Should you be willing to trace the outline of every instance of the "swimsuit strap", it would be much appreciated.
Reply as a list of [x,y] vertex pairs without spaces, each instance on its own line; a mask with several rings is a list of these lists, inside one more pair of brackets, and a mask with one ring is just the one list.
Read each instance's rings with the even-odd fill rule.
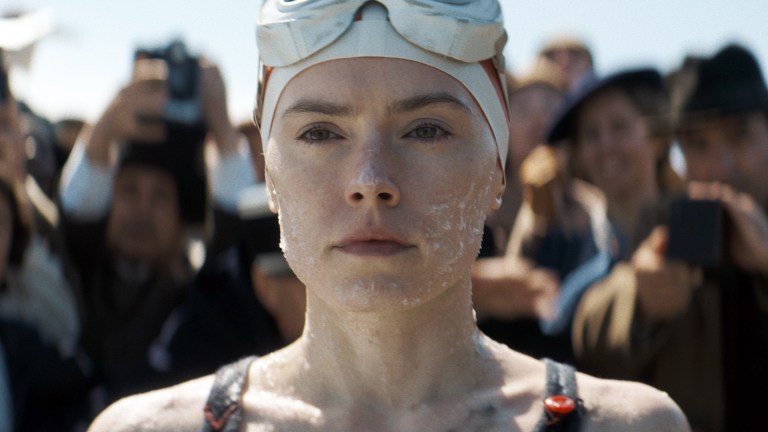
[[578,432],[580,425],[580,421],[583,416],[583,404],[578,395],[575,370],[572,366],[555,362],[549,359],[543,359],[546,366],[546,393],[544,401],[544,412],[535,429],[538,432]]
[[249,367],[256,357],[251,356],[221,367],[216,373],[213,385],[204,409],[205,422],[199,432],[236,432],[240,430],[242,419],[242,413],[240,402]]

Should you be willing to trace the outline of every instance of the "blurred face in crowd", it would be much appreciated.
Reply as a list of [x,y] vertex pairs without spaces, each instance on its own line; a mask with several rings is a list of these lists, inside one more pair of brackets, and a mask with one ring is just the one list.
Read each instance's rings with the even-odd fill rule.
[[514,166],[519,165],[535,146],[546,141],[546,134],[551,121],[562,102],[563,97],[557,89],[545,84],[533,84],[514,92],[510,95],[509,118],[510,137],[509,142],[509,162]]
[[180,213],[175,181],[170,174],[162,170],[146,166],[129,165],[121,168],[115,179],[112,205],[107,228],[107,241],[111,250],[119,256],[129,260],[147,263],[157,263],[167,259],[178,253],[183,229]]
[[729,184],[739,190],[748,193],[765,207],[768,203],[768,125],[767,113],[761,111],[755,111],[747,114],[716,118],[696,123],[679,135],[679,142],[685,158],[688,179],[695,181],[715,181]]
[[6,194],[0,194],[0,281],[3,281],[5,278],[9,260],[10,250],[13,233],[13,215],[11,205]]
[[469,283],[470,269],[479,249],[485,213],[490,207],[497,208],[496,199],[503,191],[503,177],[492,132],[473,96],[456,80],[439,70],[415,62],[386,58],[357,58],[329,61],[308,68],[287,84],[277,105],[266,157],[268,186],[273,207],[278,210],[281,227],[281,245],[287,259],[299,279],[307,283],[308,293],[342,309],[361,311],[401,310],[424,304],[459,285]]
[[573,47],[557,47],[546,50],[543,54],[544,57],[558,66],[562,71],[566,79],[567,87],[571,87],[578,82],[581,77],[586,73],[591,70],[593,66],[589,55],[585,50]]
[[639,192],[638,188],[655,181],[655,164],[657,149],[650,138],[648,125],[638,109],[624,92],[617,88],[607,88],[590,97],[585,103],[580,111],[577,121],[576,152],[580,169],[586,174],[590,181],[603,191],[609,201]]

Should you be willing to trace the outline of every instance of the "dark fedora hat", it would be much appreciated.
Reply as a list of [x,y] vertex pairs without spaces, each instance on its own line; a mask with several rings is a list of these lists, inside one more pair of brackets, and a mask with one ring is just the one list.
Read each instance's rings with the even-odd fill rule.
[[710,58],[703,60],[697,67],[694,78],[695,83],[682,99],[681,105],[677,108],[678,114],[678,127],[693,120],[736,114],[759,110],[768,110],[768,90],[759,65],[753,54],[744,47],[736,44],[729,44]]
[[547,137],[548,143],[553,144],[558,143],[567,138],[571,137],[575,130],[575,124],[580,110],[588,99],[602,90],[611,87],[641,87],[660,92],[665,92],[665,87],[663,79],[659,72],[653,68],[625,69],[602,78],[593,78],[583,84],[572,96],[567,99],[552,125]]

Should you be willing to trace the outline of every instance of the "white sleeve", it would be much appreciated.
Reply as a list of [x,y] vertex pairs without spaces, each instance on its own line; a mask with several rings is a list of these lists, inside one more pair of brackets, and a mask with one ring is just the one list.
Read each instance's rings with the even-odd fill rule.
[[75,145],[63,169],[59,187],[60,200],[63,211],[69,216],[75,219],[92,221],[105,217],[111,204],[111,195],[115,172],[112,167],[98,165],[91,163],[86,155],[84,142],[78,141]]
[[243,137],[238,147],[238,151],[221,156],[218,160],[211,168],[210,175],[212,192],[216,205],[228,212],[237,213],[238,204],[238,199],[242,191],[255,184],[255,177],[248,146],[245,137]]

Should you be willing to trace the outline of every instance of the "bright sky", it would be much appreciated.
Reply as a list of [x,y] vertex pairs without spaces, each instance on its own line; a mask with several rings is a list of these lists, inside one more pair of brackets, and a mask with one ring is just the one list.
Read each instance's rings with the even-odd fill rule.
[[[59,30],[38,44],[29,71],[17,71],[12,78],[13,89],[36,110],[55,120],[65,116],[79,116],[94,120],[118,89],[128,78],[133,50],[139,46],[153,47],[166,43],[171,37],[182,36],[193,50],[208,56],[220,65],[228,86],[229,102],[233,121],[248,118],[254,100],[257,72],[257,54],[254,35],[254,24],[259,0],[142,0],[120,1],[88,0],[0,0],[0,14],[11,8],[35,9],[50,8]],[[601,0],[547,0],[541,1],[501,0],[509,39],[506,51],[508,67],[516,72],[526,67],[545,40],[564,31],[580,36],[592,49],[599,73],[608,73],[622,67],[649,65],[666,72],[679,65],[686,53],[710,55],[728,41],[739,41],[753,50],[762,64],[764,73],[768,70],[768,0],[647,0],[628,2]]]

